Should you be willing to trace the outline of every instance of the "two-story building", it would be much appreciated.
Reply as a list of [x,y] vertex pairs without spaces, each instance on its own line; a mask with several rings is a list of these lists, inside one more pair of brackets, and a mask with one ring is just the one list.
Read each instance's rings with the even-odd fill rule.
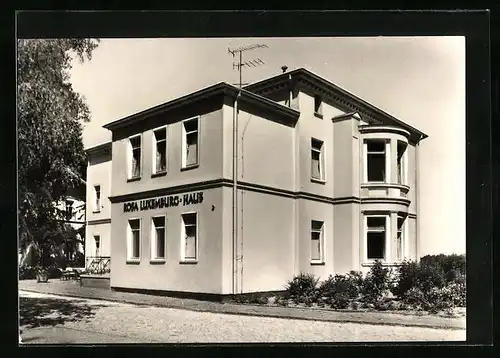
[[[418,257],[418,144],[426,135],[306,69],[297,69],[250,85],[241,89],[225,83],[220,83],[105,125],[112,133],[112,143],[91,150],[88,182],[90,202],[96,201],[96,185],[103,211],[97,216],[89,212],[87,238],[99,236],[101,248],[111,257],[110,286],[115,289],[148,290],[225,295],[253,292],[282,290],[288,280],[300,272],[309,272],[325,278],[330,274],[359,270],[366,271],[377,258],[390,265]],[[95,154],[104,147],[108,148],[105,156]]]

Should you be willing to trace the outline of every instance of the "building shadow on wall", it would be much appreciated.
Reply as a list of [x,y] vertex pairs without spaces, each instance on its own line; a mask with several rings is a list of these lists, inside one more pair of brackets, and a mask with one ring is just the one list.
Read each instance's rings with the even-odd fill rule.
[[71,300],[52,298],[30,298],[20,297],[20,326],[24,328],[51,327],[63,324],[67,322],[72,322],[91,319],[97,310],[106,305],[89,305],[83,300]]

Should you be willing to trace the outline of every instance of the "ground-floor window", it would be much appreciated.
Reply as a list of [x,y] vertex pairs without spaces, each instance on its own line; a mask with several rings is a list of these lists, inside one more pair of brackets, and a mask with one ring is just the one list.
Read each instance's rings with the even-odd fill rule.
[[401,216],[397,216],[397,227],[396,248],[396,260],[401,262],[404,258],[405,232],[405,217]]
[[317,221],[313,220],[311,223],[311,263],[324,263],[324,221]]
[[374,260],[383,260],[387,259],[386,245],[387,241],[387,228],[389,220],[389,216],[377,215],[371,216],[366,216],[366,251],[367,259],[371,261]]
[[165,216],[161,216],[157,217],[152,217],[152,231],[151,238],[152,258],[158,260],[164,260],[166,255],[166,245],[165,240],[166,242],[166,220]]
[[98,257],[100,256],[100,235],[94,235],[95,251],[95,256]]
[[198,228],[197,213],[186,213],[182,215],[182,232],[181,236],[182,240],[181,245],[181,259],[184,261],[195,261],[198,259],[197,252]]
[[127,258],[130,260],[140,260],[140,219],[130,219],[128,222],[128,253]]

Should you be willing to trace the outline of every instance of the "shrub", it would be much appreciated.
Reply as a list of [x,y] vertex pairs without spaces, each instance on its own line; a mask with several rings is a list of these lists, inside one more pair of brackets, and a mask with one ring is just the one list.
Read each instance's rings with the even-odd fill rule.
[[318,293],[316,292],[319,279],[315,275],[306,273],[300,273],[287,283],[286,290],[286,296],[291,298],[297,303],[309,299],[314,299]]
[[445,273],[441,267],[437,265],[424,263],[419,265],[416,273],[416,285],[425,293],[429,292],[433,288],[442,288],[446,283]]
[[465,255],[455,255],[457,254],[447,255],[441,254],[439,255],[427,255],[421,258],[420,261],[421,264],[431,266],[439,266],[443,271],[445,277],[449,283],[455,278],[461,275],[466,275],[466,259]]
[[36,271],[34,267],[30,266],[24,266],[19,268],[19,280],[23,280],[34,279],[36,278]]
[[416,281],[417,273],[419,266],[416,262],[408,261],[404,261],[401,266],[397,267],[396,283],[391,289],[392,293],[399,298],[403,298],[406,292],[416,285]]
[[357,273],[352,273],[348,275],[336,275],[334,276],[330,275],[326,280],[322,282],[318,289],[318,295],[321,301],[326,301],[332,308],[339,309],[343,309],[348,307],[351,300],[358,298],[360,290],[359,285],[359,277]]
[[363,300],[373,303],[380,299],[384,294],[389,287],[389,269],[384,267],[380,261],[376,261],[374,265],[373,265],[363,281],[362,293],[363,295]]

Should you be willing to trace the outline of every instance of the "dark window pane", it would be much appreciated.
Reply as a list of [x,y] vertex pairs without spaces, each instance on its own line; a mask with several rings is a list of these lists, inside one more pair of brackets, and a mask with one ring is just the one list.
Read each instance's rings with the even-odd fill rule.
[[132,138],[131,137],[130,142],[133,148],[140,146],[141,142],[141,140],[140,136],[136,137]]
[[311,223],[311,226],[313,230],[320,230],[322,228],[323,224],[323,222],[321,221],[314,221],[314,219]]
[[198,120],[192,120],[184,122],[184,127],[186,132],[196,131],[198,128]]
[[154,132],[155,136],[155,139],[158,141],[165,140],[166,138],[166,129],[162,129]]
[[166,170],[166,142],[164,141],[162,142],[157,143],[156,160],[156,171],[158,172]]
[[139,235],[139,231],[134,231],[133,234],[133,243],[132,241],[133,248],[132,257],[134,258],[138,258],[139,256],[139,248],[140,244]]
[[384,152],[385,150],[385,142],[383,141],[369,141],[367,144],[368,148],[368,152]]
[[189,237],[196,237],[196,227],[194,226],[186,226],[185,228],[186,236]]
[[385,181],[385,155],[381,155],[369,154],[368,157],[368,181]]
[[139,219],[133,219],[135,220],[130,220],[129,223],[130,227],[132,230],[139,229]]
[[386,217],[368,217],[367,220],[367,224],[369,228],[385,228]]
[[321,151],[322,146],[323,144],[324,143],[316,139],[311,139],[311,147],[316,150]]
[[378,233],[368,232],[368,249],[367,247],[368,254],[368,259],[383,259],[385,256],[385,233]]
[[196,223],[196,214],[194,213],[190,213],[192,214],[185,214],[182,216],[185,225],[195,225]]
[[164,227],[165,225],[165,217],[156,217],[154,218],[153,219],[153,220],[155,227]]

